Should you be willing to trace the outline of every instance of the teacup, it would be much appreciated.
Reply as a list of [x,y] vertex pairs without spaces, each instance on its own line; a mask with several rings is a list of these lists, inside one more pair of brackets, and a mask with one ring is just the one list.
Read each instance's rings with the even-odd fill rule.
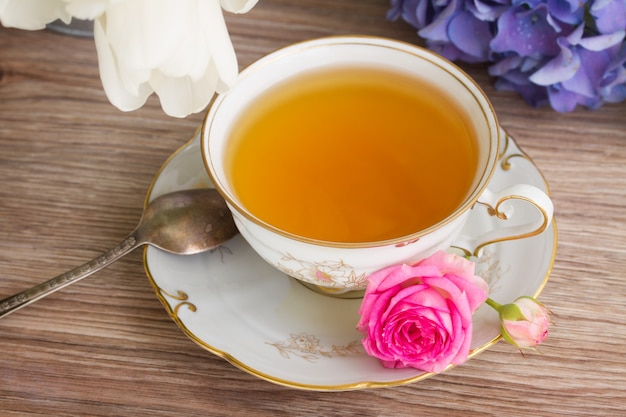
[[[550,198],[536,187],[521,183],[496,192],[487,188],[497,164],[501,132],[493,107],[478,85],[457,66],[429,51],[410,44],[378,37],[340,36],[302,42],[271,53],[243,70],[232,89],[214,100],[203,124],[201,149],[207,171],[216,188],[226,200],[241,234],[261,257],[281,271],[325,293],[340,294],[364,289],[370,273],[394,264],[417,262],[437,251],[455,246],[477,256],[486,244],[537,235],[551,223],[553,208]],[[536,207],[538,216],[524,224],[499,226],[479,236],[459,236],[476,203],[489,206],[492,215],[508,219],[511,215],[507,202],[515,198]],[[441,202],[431,213],[422,214],[421,207]],[[354,130],[359,138],[342,150]],[[360,215],[372,206],[377,206],[369,219]],[[347,84],[346,97],[333,96]],[[418,199],[404,201],[404,195],[419,195]],[[308,212],[292,216],[293,212],[309,208]],[[391,121],[398,112],[404,114],[400,120]],[[268,142],[286,135],[279,144]],[[399,106],[396,100],[410,100]],[[337,216],[347,223],[336,223]],[[369,151],[371,160],[363,161]],[[352,127],[343,129],[344,121]],[[345,107],[336,107],[345,100]],[[388,194],[397,187],[397,194]]]

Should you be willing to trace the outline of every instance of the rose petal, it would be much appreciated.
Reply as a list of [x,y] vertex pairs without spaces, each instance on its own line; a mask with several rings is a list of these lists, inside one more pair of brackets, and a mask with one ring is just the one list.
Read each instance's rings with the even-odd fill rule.
[[429,372],[440,372],[450,365],[463,363],[467,358],[471,344],[473,310],[486,299],[483,280],[475,276],[473,263],[457,256],[440,251],[414,266],[398,265],[383,269],[369,277],[369,281],[360,310],[361,317],[357,327],[364,335],[363,346],[367,353],[378,358],[385,367],[394,368],[412,367]]
[[375,292],[384,292],[395,286],[400,285],[406,282],[408,278],[418,278],[425,275],[430,275],[437,274],[438,269],[433,266],[427,266],[423,267],[404,265],[388,267],[374,273],[368,277],[368,291]]
[[440,250],[429,257],[421,261],[416,265],[421,266],[436,266],[442,274],[452,274],[469,277],[470,276],[474,276],[475,267],[474,263],[462,257]]

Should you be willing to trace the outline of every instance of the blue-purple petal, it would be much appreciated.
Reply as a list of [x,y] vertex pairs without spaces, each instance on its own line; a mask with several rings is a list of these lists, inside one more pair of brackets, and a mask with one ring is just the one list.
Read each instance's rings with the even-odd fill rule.
[[614,47],[614,55],[610,64],[609,63],[608,71],[614,71],[619,69],[626,70],[626,43],[622,43],[619,47]]
[[496,20],[510,5],[508,4],[500,4],[496,2],[491,1],[471,0],[465,0],[465,9],[473,14],[477,19],[491,22]]
[[616,103],[626,100],[626,0],[392,0],[388,18],[393,20],[401,18],[416,28],[430,49],[453,61],[474,62],[489,62],[488,73],[495,78],[496,89],[515,91],[531,106],[549,105],[558,112],[569,112],[580,106],[594,109],[607,102]]
[[449,42],[435,42],[427,41],[427,47],[434,52],[442,56],[451,61],[457,61],[457,60],[469,63],[477,63],[484,62],[484,60],[478,58],[470,55],[466,53],[458,48],[453,44]]
[[559,53],[559,48],[556,42],[558,34],[554,29],[547,21],[547,9],[545,5],[541,5],[532,10],[527,10],[523,8],[512,8],[503,13],[498,20],[498,30],[497,34],[491,42],[490,47],[496,52],[504,53],[507,52],[514,52],[522,56],[551,56]]
[[590,52],[583,49],[579,49],[578,53],[581,63],[579,70],[570,78],[562,82],[562,87],[567,90],[571,91],[586,97],[594,97],[597,93],[600,81],[602,78],[610,61],[608,54],[600,52]]
[[462,12],[455,15],[451,20],[448,27],[448,36],[451,42],[458,48],[467,54],[474,57],[478,60],[485,61],[488,59],[490,49],[489,44],[492,38],[490,28],[488,22],[479,20],[468,12]]
[[448,26],[450,21],[455,15],[459,9],[460,0],[451,0],[439,15],[434,19],[432,23],[419,30],[418,34],[424,38],[433,41],[449,41],[448,34]]
[[597,30],[604,35],[626,29],[626,0],[597,0],[590,6],[590,14],[593,16]]
[[577,43],[588,50],[595,51],[601,51],[621,43],[625,37],[626,31],[622,30],[620,31],[605,35],[600,35],[591,37],[583,38]]
[[561,112],[570,112],[574,110],[577,105],[580,105],[588,108],[592,110],[601,106],[605,102],[600,96],[588,97],[563,89],[559,85],[548,87],[548,93],[550,101],[550,104],[554,110]]
[[587,1],[573,0],[547,0],[548,9],[551,16],[552,16],[559,21],[573,25],[578,25],[583,21],[584,13],[584,6]]
[[530,81],[538,85],[547,86],[567,80],[574,76],[580,67],[581,64],[579,55],[567,45],[561,46],[561,53],[547,63],[529,77]]
[[573,92],[552,86],[548,88],[548,95],[551,107],[555,110],[559,112],[570,112],[574,110],[578,103],[579,99],[579,95]]
[[425,26],[429,23],[430,16],[429,11],[430,7],[429,6],[429,2],[426,0],[408,0],[407,3],[408,4],[415,2],[416,4],[415,12],[416,28],[421,28]]
[[488,73],[492,76],[501,76],[515,69],[519,68],[523,60],[521,56],[515,54],[511,54],[490,66],[488,69]]
[[526,102],[528,104],[533,107],[540,107],[549,103],[548,93],[546,87],[536,85],[531,83],[526,79],[526,83],[519,83],[511,81],[509,78],[499,78],[495,84],[495,89],[502,91],[514,91],[520,95]]
[[626,42],[619,47],[615,47],[615,52],[613,57],[607,68],[607,70],[600,81],[599,92],[602,97],[608,102],[619,102],[626,99]]
[[391,0],[391,6],[389,10],[387,11],[386,18],[389,20],[394,21],[401,17],[402,13],[402,0]]
[[617,84],[613,86],[609,89],[605,89],[603,93],[603,98],[606,102],[613,103],[619,103],[626,100],[626,83],[622,82],[621,84]]

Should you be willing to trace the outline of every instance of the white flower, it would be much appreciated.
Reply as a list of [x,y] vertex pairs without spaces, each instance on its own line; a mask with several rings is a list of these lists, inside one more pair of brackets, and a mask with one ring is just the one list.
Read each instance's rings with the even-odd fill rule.
[[237,59],[224,20],[222,9],[235,13],[245,13],[255,5],[258,0],[0,0],[0,22],[5,26],[32,30],[43,29],[47,23],[57,19],[69,23],[72,17],[94,20],[94,36],[98,57],[100,74],[104,89],[110,102],[123,111],[130,111],[141,107],[153,91],[159,96],[164,112],[171,116],[182,117],[204,110],[215,92],[224,92],[235,82],[238,72]]

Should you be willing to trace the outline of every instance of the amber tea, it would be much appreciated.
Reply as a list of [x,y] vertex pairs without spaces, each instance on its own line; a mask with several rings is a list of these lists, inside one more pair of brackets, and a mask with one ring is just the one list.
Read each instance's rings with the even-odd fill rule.
[[244,206],[259,219],[282,230],[304,237],[326,241],[351,243],[380,241],[402,237],[425,229],[449,216],[468,196],[477,166],[476,139],[465,114],[452,99],[426,82],[392,70],[367,68],[336,68],[297,75],[279,84],[256,99],[231,131],[227,159],[228,174],[234,191]]

